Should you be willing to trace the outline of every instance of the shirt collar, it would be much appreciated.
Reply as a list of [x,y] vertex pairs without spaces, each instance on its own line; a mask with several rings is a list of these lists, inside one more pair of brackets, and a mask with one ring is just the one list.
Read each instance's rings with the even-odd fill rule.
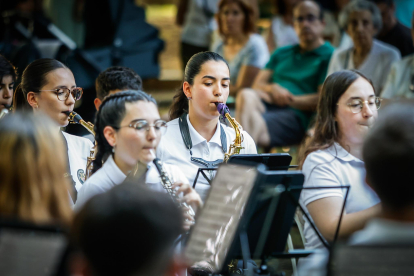
[[330,46],[330,43],[328,42],[324,42],[324,44],[323,44],[317,48],[310,51],[307,51],[302,53],[301,50],[300,46],[298,43],[295,48],[296,52],[302,54],[302,55],[306,55],[313,54],[321,56],[326,55],[328,52],[329,54],[329,48],[331,48],[326,46]]
[[344,149],[339,143],[335,142],[332,146],[327,149],[328,152],[333,156],[343,161],[348,162],[354,161],[357,162],[362,162],[363,164],[363,161],[357,158]]
[[105,171],[109,179],[116,185],[121,183],[125,180],[126,176],[119,168],[113,159],[112,155],[110,155],[105,163],[104,162],[103,168],[105,168],[104,172]]
[[[187,115],[187,120],[189,128],[189,130],[193,146],[194,146],[205,141],[207,142],[206,139],[199,134],[192,125],[189,119],[189,115]],[[219,124],[220,126],[220,121],[217,125],[216,130],[213,136],[209,142],[211,143],[215,143],[221,146],[220,129]]]

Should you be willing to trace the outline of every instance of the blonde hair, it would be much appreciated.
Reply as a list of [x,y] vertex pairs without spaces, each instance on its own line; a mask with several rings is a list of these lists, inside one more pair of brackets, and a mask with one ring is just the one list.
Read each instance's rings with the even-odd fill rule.
[[70,187],[68,181],[64,176],[67,169],[67,160],[63,138],[54,123],[46,115],[16,112],[0,120],[0,196],[0,216],[6,218],[17,219],[38,224],[61,224],[69,227],[72,215],[72,211],[70,206],[68,188]]

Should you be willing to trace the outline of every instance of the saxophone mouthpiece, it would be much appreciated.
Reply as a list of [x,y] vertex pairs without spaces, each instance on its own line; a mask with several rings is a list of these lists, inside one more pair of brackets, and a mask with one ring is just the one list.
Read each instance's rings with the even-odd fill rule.
[[64,111],[66,112],[62,112],[64,113],[68,116],[72,113],[69,111]]
[[218,111],[220,114],[221,115],[224,117],[226,113],[230,113],[230,112],[226,104],[222,103],[215,103]]

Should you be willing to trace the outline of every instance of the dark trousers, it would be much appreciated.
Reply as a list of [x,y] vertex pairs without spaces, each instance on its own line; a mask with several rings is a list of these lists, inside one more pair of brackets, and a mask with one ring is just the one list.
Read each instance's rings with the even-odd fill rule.
[[196,46],[183,42],[181,42],[181,53],[182,67],[184,72],[187,63],[192,56],[200,52],[208,51],[210,49],[207,47],[202,47]]

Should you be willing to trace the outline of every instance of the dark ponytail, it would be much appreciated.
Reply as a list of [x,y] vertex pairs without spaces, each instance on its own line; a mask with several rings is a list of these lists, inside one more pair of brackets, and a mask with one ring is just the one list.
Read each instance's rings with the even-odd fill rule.
[[47,84],[47,80],[46,78],[47,74],[54,70],[61,68],[64,68],[69,70],[67,66],[55,59],[43,58],[34,61],[27,66],[23,72],[21,79],[21,82],[16,89],[13,99],[13,110],[32,110],[32,107],[28,104],[27,99],[27,92],[37,92],[41,90],[41,88]]
[[93,165],[93,173],[102,167],[103,162],[108,158],[112,151],[112,146],[107,141],[103,132],[106,126],[118,127],[126,114],[125,103],[132,103],[140,101],[151,102],[157,105],[155,99],[151,96],[140,90],[126,90],[128,91],[119,92],[105,97],[97,113],[94,128],[95,134],[95,138],[97,145],[97,153]]
[[224,58],[218,54],[213,52],[201,52],[192,56],[185,67],[184,78],[183,82],[180,89],[177,92],[173,99],[173,103],[171,107],[169,112],[169,116],[170,120],[172,120],[180,117],[183,113],[188,112],[188,100],[183,90],[183,86],[184,82],[188,82],[190,85],[194,85],[194,78],[201,70],[202,65],[206,62],[212,60],[219,62],[220,61],[224,62],[228,66],[228,65]]

